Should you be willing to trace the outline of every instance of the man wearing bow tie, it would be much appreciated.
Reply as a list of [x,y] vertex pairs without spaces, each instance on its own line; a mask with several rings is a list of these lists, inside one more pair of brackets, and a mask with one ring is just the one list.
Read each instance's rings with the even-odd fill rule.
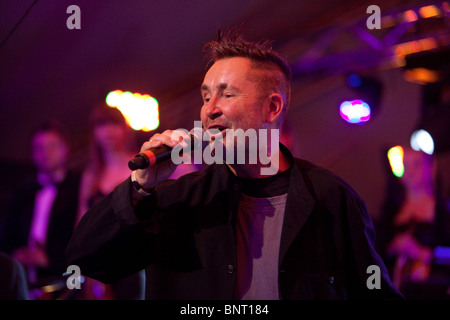
[[25,266],[30,287],[39,287],[55,281],[61,278],[66,266],[64,251],[74,227],[77,207],[79,175],[68,170],[67,163],[69,155],[69,144],[60,124],[51,121],[37,128],[31,135],[30,144],[32,161],[36,170],[34,178],[21,184],[20,190],[17,191],[11,206],[12,210],[7,216],[0,235],[0,248]]

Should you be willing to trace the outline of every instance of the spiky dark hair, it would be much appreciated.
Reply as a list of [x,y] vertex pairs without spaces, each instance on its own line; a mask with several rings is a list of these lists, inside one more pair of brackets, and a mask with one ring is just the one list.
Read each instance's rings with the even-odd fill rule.
[[[292,73],[287,61],[280,56],[272,47],[273,41],[267,40],[261,40],[256,42],[252,42],[245,40],[240,31],[240,27],[233,27],[225,32],[218,29],[217,40],[210,41],[204,45],[203,50],[206,54],[207,61],[207,70],[218,60],[236,57],[243,57],[252,60],[252,67],[256,69],[274,71],[278,70],[279,72],[266,73],[263,78],[258,80],[263,91],[275,90],[283,96],[284,106],[280,120],[283,122],[290,102],[291,81]],[[278,73],[281,72],[281,77]]]

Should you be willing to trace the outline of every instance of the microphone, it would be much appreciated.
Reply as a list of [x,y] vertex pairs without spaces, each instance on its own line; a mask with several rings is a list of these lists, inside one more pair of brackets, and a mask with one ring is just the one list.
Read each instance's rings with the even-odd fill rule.
[[[160,146],[155,148],[151,148],[140,153],[136,155],[134,159],[133,159],[128,162],[128,166],[130,170],[144,169],[155,165],[158,163],[163,162],[171,158],[172,148],[165,145]],[[203,148],[202,140],[202,136],[198,136],[196,131],[194,127],[189,134],[191,139],[190,144],[190,151],[192,151],[200,146]],[[179,154],[182,155],[183,152],[183,148]],[[203,135],[203,131],[201,128],[200,130]]]

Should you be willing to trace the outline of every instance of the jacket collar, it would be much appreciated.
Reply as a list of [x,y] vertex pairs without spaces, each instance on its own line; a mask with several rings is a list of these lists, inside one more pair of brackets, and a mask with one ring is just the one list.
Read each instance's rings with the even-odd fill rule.
[[291,162],[290,184],[289,185],[287,201],[285,211],[284,221],[281,238],[279,257],[279,264],[280,266],[288,249],[304,225],[312,211],[315,205],[314,199],[307,187],[305,180],[305,176],[302,172],[303,168],[296,163],[295,159],[288,149],[284,145],[280,144],[280,149],[282,153],[288,157]]

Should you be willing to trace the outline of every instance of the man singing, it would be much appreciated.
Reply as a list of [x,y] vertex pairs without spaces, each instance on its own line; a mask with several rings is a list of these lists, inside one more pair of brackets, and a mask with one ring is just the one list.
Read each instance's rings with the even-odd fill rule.
[[[247,161],[231,161],[207,165],[201,171],[188,174],[176,180],[167,180],[176,167],[171,159],[148,168],[136,170],[110,194],[86,213],[75,231],[67,250],[69,262],[78,265],[83,273],[104,282],[112,282],[146,267],[147,299],[262,299],[267,300],[290,299],[396,299],[402,297],[390,280],[383,262],[373,248],[374,230],[366,206],[353,189],[337,176],[306,161],[294,158],[284,145],[271,143],[282,126],[289,105],[291,73],[287,63],[271,47],[268,41],[250,43],[235,32],[229,32],[204,45],[211,61],[200,90],[203,100],[201,118],[204,130],[215,131],[213,143],[222,143],[224,154],[244,148]],[[156,135],[142,145],[141,152],[164,145],[173,148],[180,143],[171,129]],[[244,132],[251,130],[268,130],[265,141],[258,139],[256,149],[249,145],[243,146],[232,133],[240,129]],[[377,287],[368,285],[369,265],[380,270]],[[252,153],[262,147],[266,150],[269,164],[258,156],[256,162],[248,161]]]

